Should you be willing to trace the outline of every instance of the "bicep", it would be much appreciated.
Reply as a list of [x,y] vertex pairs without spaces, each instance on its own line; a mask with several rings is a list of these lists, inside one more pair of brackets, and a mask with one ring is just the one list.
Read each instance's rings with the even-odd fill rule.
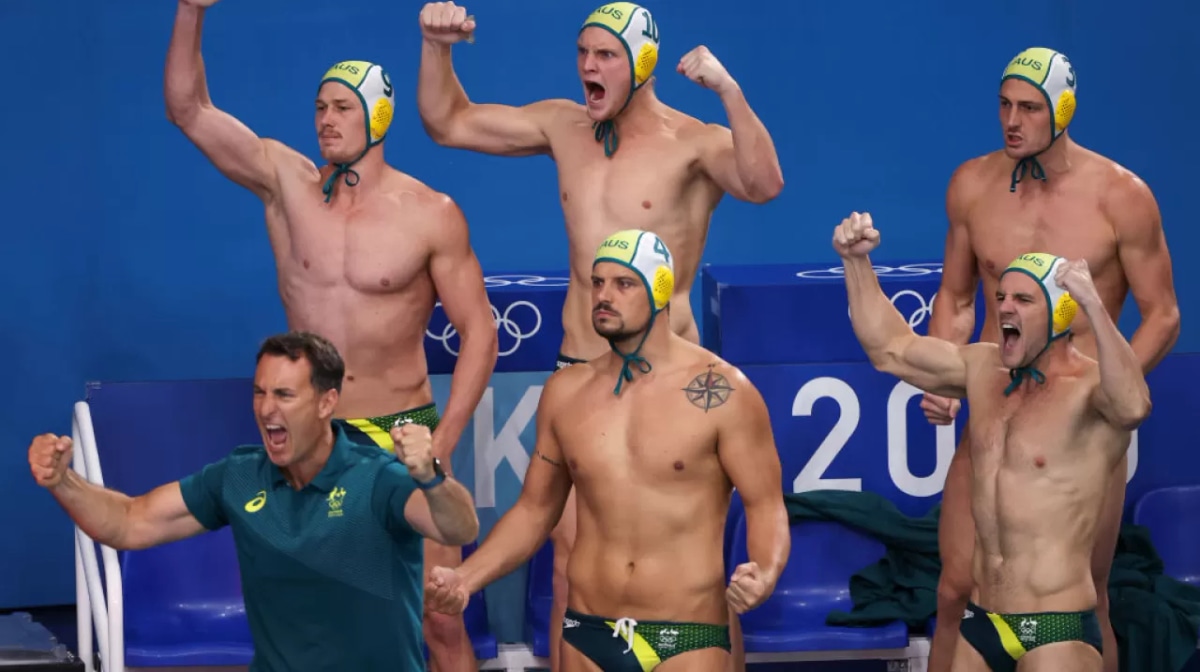
[[126,546],[133,549],[146,548],[190,537],[207,530],[191,512],[185,502],[179,482],[173,482],[161,486],[141,496],[134,498],[130,507],[128,527],[126,534]]
[[561,380],[556,380],[554,376],[569,375],[565,370],[551,375],[543,389],[536,413],[536,432],[535,447],[528,466],[519,498],[527,505],[544,512],[555,513],[555,521],[565,505],[572,483],[570,474],[556,430],[554,420],[560,400],[556,389]]
[[735,198],[744,201],[752,200],[738,172],[736,152],[731,131],[719,125],[711,124],[705,128],[700,141],[701,145],[700,158],[702,167],[705,173],[718,187]]
[[971,243],[967,221],[968,213],[969,163],[956,170],[947,189],[945,205],[948,225],[944,246],[942,280],[939,292],[939,297],[945,294],[957,301],[973,300],[976,289],[978,276],[976,259]]
[[437,294],[448,319],[460,333],[471,324],[485,325],[494,330],[494,322],[480,264],[470,244],[466,221],[459,207],[448,200],[441,206],[442,212],[436,227],[436,238],[430,260],[430,274]]
[[276,192],[276,172],[269,142],[260,138],[243,123],[231,115],[212,105],[203,105],[192,115],[178,124],[182,131],[224,176],[243,187],[249,189],[262,199]]
[[514,106],[489,103],[471,104],[458,114],[450,130],[450,137],[443,139],[443,143],[458,148],[490,154],[513,157],[530,156],[549,153],[550,143],[545,127],[547,101],[523,106]]
[[734,376],[731,395],[739,395],[743,397],[735,407],[736,413],[725,413],[718,434],[718,456],[725,472],[738,492],[747,510],[764,505],[783,504],[781,463],[774,438],[768,410],[760,392],[741,374]]
[[1132,294],[1143,314],[1158,308],[1176,309],[1177,302],[1173,281],[1173,268],[1162,225],[1160,212],[1154,198],[1145,185],[1139,182],[1137,187],[1122,200],[1128,201],[1118,205],[1114,210],[1118,240],[1118,255]]
[[967,365],[964,348],[971,346],[960,346],[942,339],[911,334],[891,343],[886,353],[887,360],[881,369],[924,391],[941,396],[960,399],[966,397],[967,375]]

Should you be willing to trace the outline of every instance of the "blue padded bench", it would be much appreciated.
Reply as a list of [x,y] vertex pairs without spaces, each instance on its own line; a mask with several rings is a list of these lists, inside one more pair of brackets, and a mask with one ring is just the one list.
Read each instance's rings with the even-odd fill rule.
[[244,666],[249,664],[254,652],[245,611],[235,549],[229,527],[215,532],[149,549],[122,553],[122,571],[125,605],[125,662],[128,667],[222,666]]
[[1200,511],[1200,485],[1159,488],[1145,493],[1137,502],[1133,511],[1133,522],[1148,529],[1155,548],[1163,562],[1165,574],[1181,582],[1200,587],[1200,539],[1195,530],[1196,513]]
[[[861,650],[905,649],[909,644],[907,626],[901,621],[878,627],[838,627],[826,625],[826,615],[835,610],[850,611],[853,607],[849,593],[849,580],[852,575],[883,556],[885,550],[882,543],[840,524],[828,521],[802,521],[791,525],[792,553],[771,597],[757,608],[740,616],[746,653],[780,653]],[[743,514],[737,525],[731,548],[729,574],[738,565],[748,561],[746,541],[746,522]]]

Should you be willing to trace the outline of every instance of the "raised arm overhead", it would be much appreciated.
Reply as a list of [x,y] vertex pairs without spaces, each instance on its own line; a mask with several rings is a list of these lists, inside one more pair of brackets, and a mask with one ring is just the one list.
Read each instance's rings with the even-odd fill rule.
[[469,37],[475,29],[475,21],[467,15],[467,9],[450,2],[426,3],[420,14],[420,25],[423,37],[418,83],[418,110],[426,131],[435,142],[444,146],[503,156],[525,156],[549,153],[550,144],[544,129],[552,111],[567,101],[543,101],[520,107],[497,104],[483,104],[471,102],[453,70],[451,51],[452,45]]
[[178,0],[177,14],[166,60],[164,87],[167,116],[226,177],[253,192],[264,200],[276,193],[277,180],[268,142],[261,139],[243,123],[214,105],[209,96],[201,50],[202,23],[207,9],[218,0]]

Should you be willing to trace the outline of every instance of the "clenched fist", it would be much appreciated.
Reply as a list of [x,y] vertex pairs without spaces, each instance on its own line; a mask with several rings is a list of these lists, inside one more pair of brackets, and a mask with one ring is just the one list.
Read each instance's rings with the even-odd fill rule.
[[719,93],[729,89],[736,84],[725,68],[706,46],[701,45],[695,48],[683,56],[677,66],[677,71],[697,83]]
[[73,443],[69,437],[60,437],[53,434],[43,434],[35,438],[29,448],[29,461],[32,475],[37,483],[42,487],[55,488],[61,481],[72,460],[73,452]]
[[834,229],[833,245],[838,254],[844,258],[865,256],[877,247],[880,241],[879,232],[874,228],[870,214],[854,212]]
[[928,422],[934,425],[948,425],[952,423],[961,406],[961,400],[948,398],[926,393],[923,397],[920,407],[924,412]]
[[771,589],[764,577],[760,567],[754,562],[747,562],[736,567],[731,577],[726,595],[728,604],[732,606],[736,613],[742,614],[760,605],[769,596]]
[[452,615],[460,614],[465,610],[470,597],[462,581],[461,577],[455,570],[438,566],[431,568],[425,591],[425,600],[427,609],[435,612]]
[[1081,309],[1087,310],[1093,307],[1102,305],[1096,289],[1086,260],[1081,259],[1072,261],[1068,261],[1060,266],[1055,276],[1055,282],[1071,296]]
[[390,431],[396,456],[407,468],[412,477],[422,483],[432,480],[435,475],[433,464],[432,439],[432,433],[428,427],[409,422],[393,426]]
[[465,7],[458,6],[453,2],[432,2],[425,5],[422,9],[419,20],[423,36],[426,40],[446,45],[451,45],[464,40],[473,43],[473,32],[476,26],[473,16],[467,15]]

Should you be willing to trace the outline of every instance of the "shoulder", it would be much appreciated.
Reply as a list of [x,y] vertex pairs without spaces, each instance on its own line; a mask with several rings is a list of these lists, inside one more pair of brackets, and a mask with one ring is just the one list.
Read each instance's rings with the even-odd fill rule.
[[966,367],[968,386],[972,379],[979,375],[986,375],[1002,368],[1000,357],[1000,348],[996,343],[985,341],[981,341],[958,346],[960,354]]
[[683,391],[689,402],[708,411],[720,408],[731,408],[737,410],[751,410],[764,404],[762,396],[759,390],[740,368],[704,349],[685,370]]
[[733,138],[731,129],[722,124],[713,122],[706,122],[673,108],[667,108],[669,121],[676,128],[676,137],[685,142],[702,150],[714,150],[733,147]]
[[971,158],[959,164],[952,173],[947,188],[947,200],[965,204],[971,203],[993,180],[996,175],[1011,169],[1012,160],[998,150]]
[[582,121],[590,122],[587,116],[585,107],[581,104],[565,98],[551,98],[537,101],[526,105],[521,108],[544,132],[569,125],[576,125]]
[[[543,386],[540,402],[542,409],[549,411],[576,393],[597,375],[597,360],[580,362],[554,372],[546,380]],[[598,360],[608,356],[607,352]]]
[[1118,235],[1122,229],[1135,228],[1154,227],[1158,225],[1159,215],[1157,202],[1148,184],[1134,172],[1113,160],[1093,152],[1089,152],[1093,158],[1096,174],[1095,181],[1102,211],[1118,229]]
[[281,168],[306,171],[310,172],[319,170],[313,160],[281,141],[271,138],[263,138],[261,142],[268,158],[277,170]]
[[393,168],[390,172],[386,194],[387,199],[401,212],[405,213],[403,219],[405,223],[420,227],[430,232],[437,232],[443,237],[451,237],[465,233],[466,229],[465,215],[453,197],[432,187],[413,176]]
[[266,451],[263,445],[259,444],[245,444],[236,446],[224,459],[228,462],[240,464],[249,464],[258,463],[267,459]]

